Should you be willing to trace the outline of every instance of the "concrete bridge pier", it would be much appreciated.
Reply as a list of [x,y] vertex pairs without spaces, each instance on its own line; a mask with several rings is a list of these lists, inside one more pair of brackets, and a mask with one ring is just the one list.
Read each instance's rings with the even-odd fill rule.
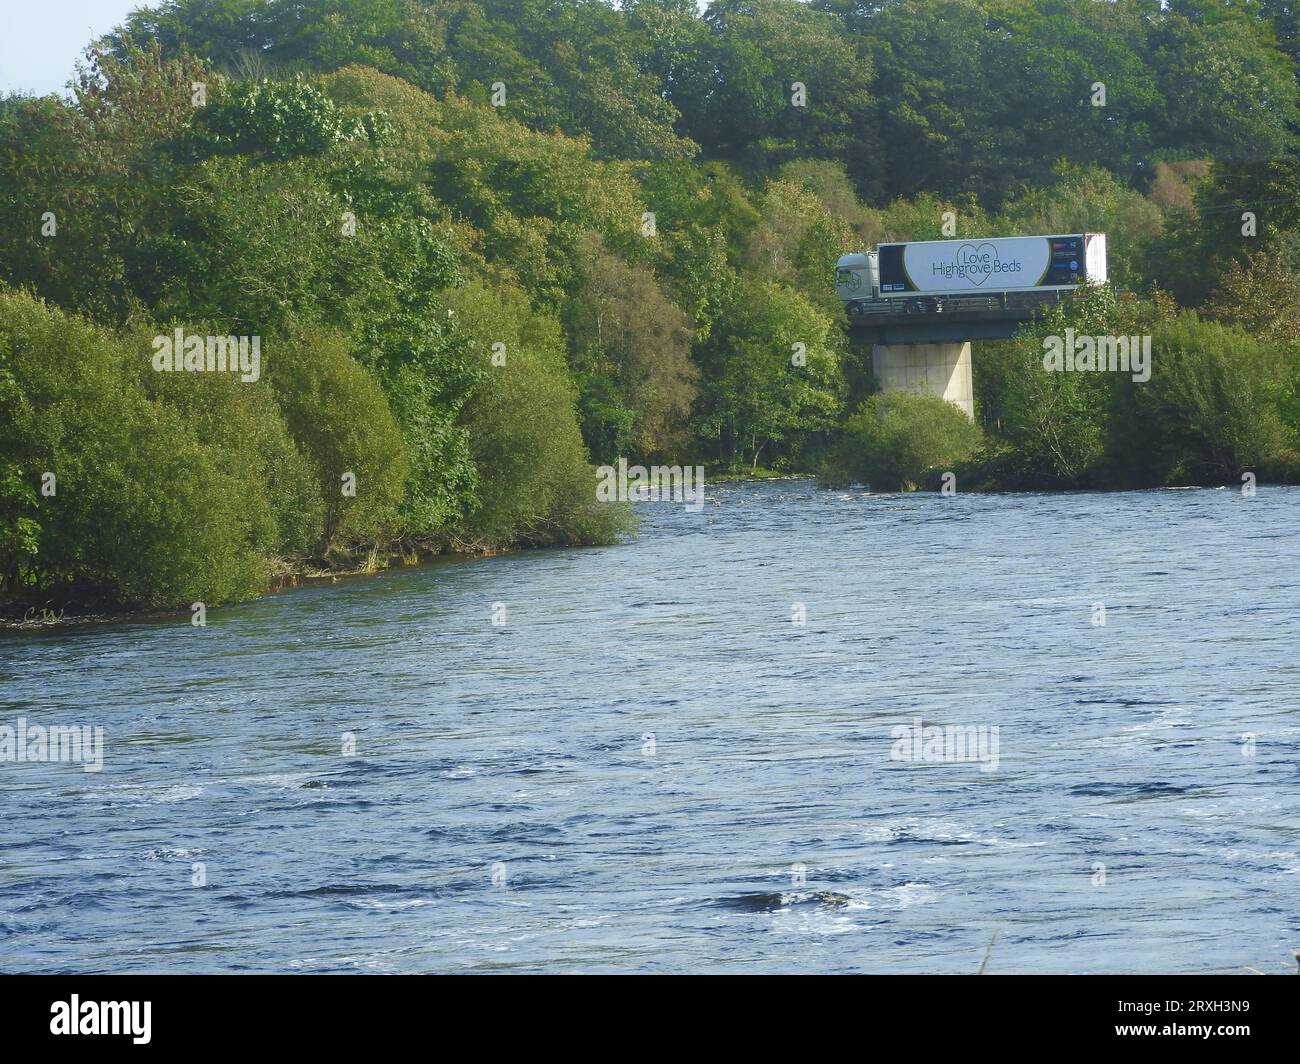
[[872,345],[872,371],[883,391],[901,390],[916,393],[928,393],[945,399],[957,406],[972,420],[974,415],[971,345],[969,341],[882,345]]

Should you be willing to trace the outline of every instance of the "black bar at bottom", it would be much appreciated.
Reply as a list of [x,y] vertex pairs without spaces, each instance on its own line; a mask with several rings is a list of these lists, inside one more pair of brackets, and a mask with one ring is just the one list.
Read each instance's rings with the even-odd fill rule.
[[463,1038],[492,1053],[515,1042],[564,1046],[603,1043],[620,1028],[652,1044],[659,1030],[664,1051],[676,1052],[700,1039],[690,1031],[764,1038],[789,1032],[811,1049],[817,1042],[851,1028],[861,1047],[883,1046],[882,1037],[899,1048],[1080,1048],[1160,1045],[1183,1053],[1197,1044],[1214,1055],[1285,1048],[1294,1027],[1295,976],[1186,976],[891,976],[781,978],[705,977],[690,983],[669,977],[599,977],[567,982],[555,977],[490,981],[440,976],[0,976],[0,1008],[7,1049],[132,1052],[255,1049],[329,1052],[332,1060],[346,1050],[403,1049],[414,1041],[454,1049]]

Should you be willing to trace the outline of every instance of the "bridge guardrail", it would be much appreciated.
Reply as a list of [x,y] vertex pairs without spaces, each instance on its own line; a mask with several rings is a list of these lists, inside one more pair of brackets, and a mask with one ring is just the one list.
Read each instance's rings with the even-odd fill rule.
[[897,298],[853,301],[845,305],[849,317],[857,319],[904,314],[928,314],[1012,310],[1029,311],[1046,304],[1058,303],[1074,297],[1074,293],[1053,290],[1049,292],[1028,292],[994,293],[978,296],[939,297],[922,295]]

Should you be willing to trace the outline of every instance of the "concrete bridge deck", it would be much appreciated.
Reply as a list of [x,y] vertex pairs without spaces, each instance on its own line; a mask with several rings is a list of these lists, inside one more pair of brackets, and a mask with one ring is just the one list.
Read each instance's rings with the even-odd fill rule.
[[850,341],[856,344],[885,344],[889,345],[956,342],[978,339],[999,339],[1012,337],[1031,319],[1038,307],[979,309],[914,314],[896,313],[876,313],[849,318]]
[[851,342],[864,344],[895,344],[952,342],[979,339],[999,339],[1012,337],[1043,308],[1076,298],[1076,293],[1054,290],[1046,292],[991,293],[982,296],[932,297],[913,297],[905,299],[864,301],[847,306]]

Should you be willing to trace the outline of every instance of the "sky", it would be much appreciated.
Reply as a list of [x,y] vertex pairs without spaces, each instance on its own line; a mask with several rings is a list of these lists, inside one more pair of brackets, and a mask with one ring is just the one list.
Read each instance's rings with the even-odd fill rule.
[[94,38],[121,24],[129,12],[137,7],[150,6],[149,0],[0,0],[0,92],[62,93],[75,72],[75,65],[85,47]]

